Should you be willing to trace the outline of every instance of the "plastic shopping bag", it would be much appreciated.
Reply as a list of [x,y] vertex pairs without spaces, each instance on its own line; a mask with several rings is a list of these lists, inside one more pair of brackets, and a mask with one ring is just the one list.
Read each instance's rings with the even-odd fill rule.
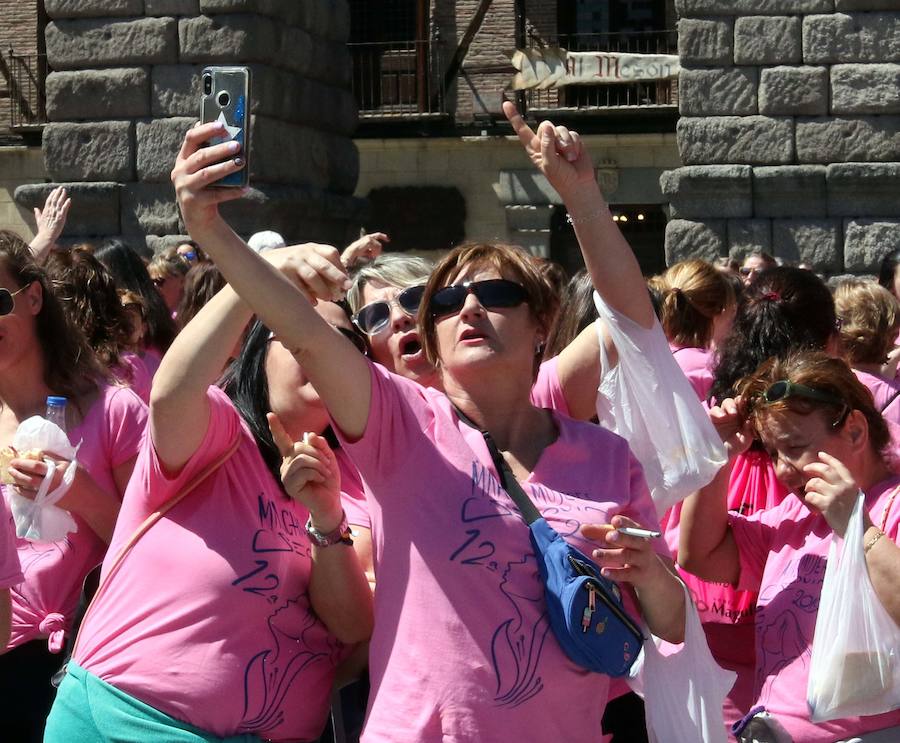
[[633,453],[642,466],[657,512],[660,517],[672,506],[708,483],[726,462],[726,453],[722,441],[693,389],[672,355],[663,332],[657,321],[649,330],[608,307],[595,291],[593,300],[618,352],[618,363],[610,370],[601,336],[600,343],[603,371],[597,403],[599,423],[627,440]]
[[645,627],[645,632],[653,641],[645,641],[641,655],[633,667],[628,682],[632,689],[644,698],[647,729],[651,743],[725,743],[729,740],[723,714],[724,701],[735,682],[736,674],[719,666],[712,657],[697,611],[692,602],[689,592],[685,586],[685,642],[680,645],[674,645],[654,636]]
[[863,522],[864,494],[860,492],[843,539],[833,534],[829,551],[812,646],[812,653],[807,691],[807,700],[813,722],[883,713],[900,708],[900,630],[879,601],[868,574],[863,546],[864,528]]
[[77,530],[77,524],[69,512],[54,505],[67,493],[75,477],[77,465],[76,457],[78,448],[72,446],[65,432],[56,425],[39,416],[34,416],[20,423],[11,445],[19,452],[35,449],[70,461],[63,475],[60,485],[55,490],[49,491],[56,462],[45,456],[44,461],[51,465],[33,500],[20,495],[13,486],[5,490],[15,523],[17,536],[30,541],[57,541],[63,539],[67,533]]

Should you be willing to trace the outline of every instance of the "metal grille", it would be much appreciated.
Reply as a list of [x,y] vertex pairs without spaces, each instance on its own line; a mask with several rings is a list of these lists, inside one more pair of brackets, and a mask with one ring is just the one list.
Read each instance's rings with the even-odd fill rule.
[[45,103],[46,55],[19,55],[10,50],[6,55],[0,54],[0,71],[5,81],[9,96],[10,114],[10,128],[15,131],[38,129],[47,122]]

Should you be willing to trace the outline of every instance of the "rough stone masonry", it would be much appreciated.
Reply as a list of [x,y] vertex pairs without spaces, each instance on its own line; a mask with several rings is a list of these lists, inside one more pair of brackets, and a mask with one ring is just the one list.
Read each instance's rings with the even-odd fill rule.
[[759,247],[789,262],[803,262],[828,275],[875,272],[882,255],[900,247],[900,4],[895,0],[676,0],[681,65],[678,145],[684,167],[663,174],[660,187],[670,200],[671,218],[666,230],[666,255],[668,264],[690,257],[735,256]]
[[137,248],[159,249],[185,233],[168,176],[184,133],[199,116],[200,72],[205,64],[248,64],[253,72],[250,162],[252,191],[248,198],[223,207],[232,226],[245,236],[257,230],[276,229],[287,238],[341,243],[360,220],[363,203],[352,196],[358,175],[358,154],[351,138],[358,112],[350,88],[351,62],[346,43],[349,32],[349,8],[346,0],[45,0],[48,17],[46,43],[50,73],[46,82],[48,123],[43,133],[44,164],[54,183],[21,186],[14,198],[22,207],[40,206],[53,185],[64,184],[74,197],[65,237],[67,241],[120,235]]

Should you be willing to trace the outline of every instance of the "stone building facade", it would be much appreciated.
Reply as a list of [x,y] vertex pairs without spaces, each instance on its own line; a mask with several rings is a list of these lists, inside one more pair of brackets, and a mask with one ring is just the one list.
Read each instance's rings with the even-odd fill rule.
[[883,254],[900,247],[900,4],[895,0],[677,0],[679,45],[682,66],[677,137],[683,167],[664,173],[660,183],[672,206],[666,230],[666,255],[669,263],[688,257],[740,256],[752,249],[761,249],[789,262],[807,264],[826,274],[874,273]]
[[205,64],[249,64],[253,77],[250,161],[252,192],[247,198],[226,206],[230,223],[245,235],[261,229],[276,229],[289,238],[342,243],[358,223],[364,203],[353,196],[359,161],[350,135],[356,124],[356,105],[350,90],[350,60],[346,45],[349,21],[347,2],[323,0],[45,0],[49,20],[45,34],[50,73],[46,81],[47,124],[43,130],[43,157],[51,183],[25,185],[16,190],[16,201],[25,208],[40,205],[55,183],[67,186],[74,204],[64,236],[69,240],[121,235],[138,247],[158,248],[162,239],[175,240],[185,232],[168,177],[185,130],[197,119],[200,98],[199,73]]

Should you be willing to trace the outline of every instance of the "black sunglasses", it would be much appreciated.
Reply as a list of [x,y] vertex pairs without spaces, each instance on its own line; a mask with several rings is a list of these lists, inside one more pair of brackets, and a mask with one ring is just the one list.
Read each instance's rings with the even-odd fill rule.
[[14,292],[10,292],[7,288],[0,288],[0,316],[4,316],[10,314],[14,309],[15,305],[15,301],[14,297],[29,287],[31,284],[29,283]]
[[399,292],[394,300],[390,302],[382,300],[371,303],[361,308],[352,318],[353,323],[365,334],[371,336],[377,334],[387,327],[390,321],[391,306],[395,303],[409,316],[416,316],[425,288],[425,284],[408,287]]
[[517,306],[527,300],[526,290],[518,283],[505,279],[491,279],[480,281],[470,281],[445,287],[438,290],[432,295],[429,306],[429,312],[435,319],[458,313],[465,303],[468,294],[474,294],[482,306],[487,309],[508,308]]
[[769,405],[793,397],[799,397],[842,408],[842,414],[832,423],[832,427],[837,427],[843,422],[850,410],[849,404],[838,396],[801,384],[792,382],[788,380],[779,380],[770,385],[759,397],[767,405]]

